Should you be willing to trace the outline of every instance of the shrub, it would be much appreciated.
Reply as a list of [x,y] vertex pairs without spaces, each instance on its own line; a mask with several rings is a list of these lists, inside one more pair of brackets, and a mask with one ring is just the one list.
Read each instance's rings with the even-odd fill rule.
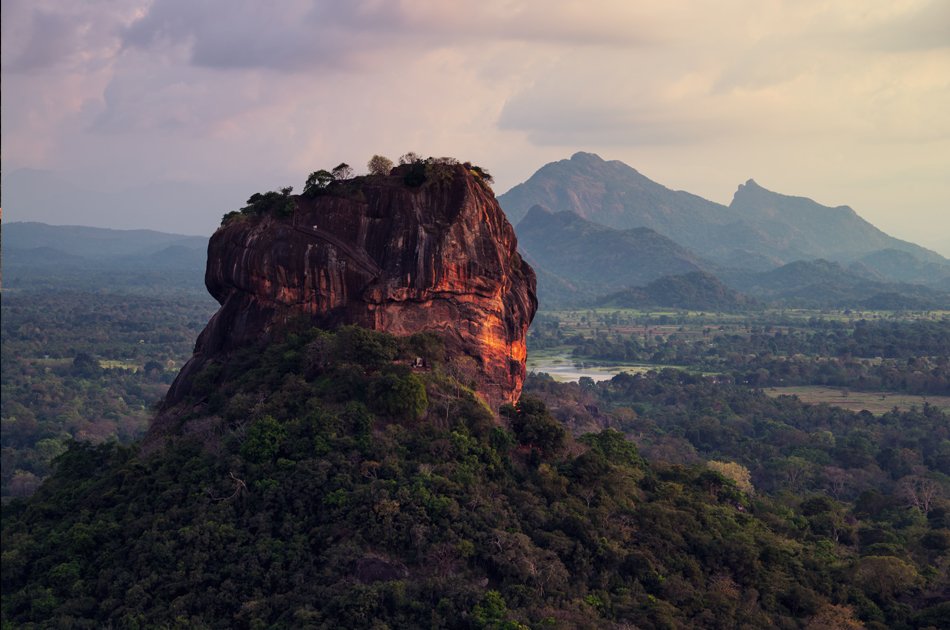
[[288,216],[292,215],[296,205],[294,201],[290,196],[293,189],[290,185],[277,191],[269,191],[265,193],[255,193],[246,201],[247,205],[239,211],[244,215],[261,216],[269,214],[274,214],[278,216]]

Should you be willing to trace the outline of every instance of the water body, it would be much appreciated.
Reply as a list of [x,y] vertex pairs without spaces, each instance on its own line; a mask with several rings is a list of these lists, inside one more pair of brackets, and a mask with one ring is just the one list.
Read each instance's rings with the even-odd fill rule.
[[609,380],[621,372],[633,374],[656,370],[671,366],[663,366],[636,364],[620,365],[589,365],[583,368],[575,364],[575,359],[566,353],[538,352],[529,355],[526,364],[529,372],[542,373],[548,373],[556,382],[577,382],[582,377],[588,377],[597,382]]

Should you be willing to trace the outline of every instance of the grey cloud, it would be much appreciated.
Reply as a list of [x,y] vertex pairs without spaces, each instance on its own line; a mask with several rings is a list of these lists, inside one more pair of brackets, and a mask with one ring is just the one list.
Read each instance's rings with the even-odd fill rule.
[[[184,44],[190,46],[190,62],[196,66],[224,69],[254,68],[292,71],[310,67],[329,66],[340,63],[351,53],[354,42],[348,42],[339,37],[333,21],[323,17],[310,2],[295,0],[281,3],[278,9],[272,3],[226,0],[214,0],[198,3],[188,0],[157,0],[142,18],[130,26],[123,37],[125,46],[149,48],[166,44]],[[337,12],[325,11],[326,17],[333,18]]]
[[15,55],[10,63],[6,67],[9,71],[18,72],[26,72],[55,65],[69,57],[76,47],[77,40],[74,23],[63,17],[39,11],[35,11],[31,21],[31,32],[24,48]]
[[520,41],[581,45],[612,46],[638,45],[648,40],[646,29],[591,13],[587,21],[556,14],[546,2],[524,2],[501,14],[492,14],[475,4],[465,6],[463,11],[445,11],[446,5],[369,1],[287,0],[278,6],[245,0],[211,0],[197,4],[191,0],[156,0],[144,16],[129,27],[124,36],[125,46],[151,47],[169,43],[188,45],[193,65],[222,69],[251,68],[292,71],[316,67],[348,66],[359,63],[370,54],[385,51],[389,55],[469,42]]
[[868,48],[888,51],[906,51],[950,48],[950,3],[946,0],[933,0],[918,10],[910,14],[896,18],[887,24],[876,27],[863,35],[862,42]]
[[32,72],[75,62],[81,63],[108,55],[115,47],[121,13],[112,11],[95,2],[45,6],[41,3],[32,4],[6,0],[3,4],[2,28],[3,48],[3,67],[5,71],[17,73]]
[[296,65],[301,58],[312,54],[299,25],[289,20],[286,2],[280,11],[268,3],[212,0],[198,3],[187,0],[157,0],[142,18],[130,25],[124,34],[123,42],[125,46],[146,48],[184,44],[190,47],[191,62],[195,65],[216,68],[249,67],[277,67],[289,63]]

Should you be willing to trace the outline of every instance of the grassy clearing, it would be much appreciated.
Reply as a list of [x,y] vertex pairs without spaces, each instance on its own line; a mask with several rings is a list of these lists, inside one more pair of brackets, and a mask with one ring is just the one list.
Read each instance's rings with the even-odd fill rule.
[[896,407],[901,410],[908,410],[912,406],[922,407],[925,402],[940,408],[946,412],[950,412],[950,396],[922,396],[891,392],[864,392],[819,386],[795,386],[789,387],[769,388],[763,391],[769,396],[792,395],[796,396],[803,402],[816,404],[825,403],[854,411],[866,410],[877,415],[887,412]]
[[137,371],[140,367],[138,363],[120,360],[100,359],[98,364],[104,369],[121,369]]
[[54,358],[45,357],[41,358],[32,358],[28,359],[28,362],[34,365],[47,368],[60,367],[66,366],[72,364],[72,359],[68,358]]
[[[66,367],[73,364],[73,358],[53,358],[44,357],[40,358],[31,358],[26,361],[36,366],[47,368],[62,367]],[[99,366],[104,369],[121,369],[137,371],[141,368],[140,364],[134,361],[111,359],[98,359]]]

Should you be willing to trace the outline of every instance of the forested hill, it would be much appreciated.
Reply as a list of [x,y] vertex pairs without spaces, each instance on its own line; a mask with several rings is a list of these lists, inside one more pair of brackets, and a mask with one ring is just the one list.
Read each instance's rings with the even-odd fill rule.
[[[554,213],[540,206],[534,206],[517,226],[519,246],[539,273],[539,291],[541,303],[549,305],[563,300],[593,298],[632,286],[644,285],[666,275],[694,272],[707,268],[709,264],[693,253],[649,228],[615,230],[587,220],[572,211]],[[560,288],[554,277],[568,284],[570,288]]]
[[752,308],[756,305],[754,301],[722,283],[713,275],[702,272],[693,272],[688,274],[668,275],[657,279],[643,287],[630,288],[605,296],[599,300],[598,305],[607,307],[634,308],[657,306],[696,310],[731,312]]
[[[459,373],[432,334],[398,338],[350,326],[334,332],[296,327],[268,346],[250,347],[206,367],[195,378],[182,434],[149,456],[132,447],[74,445],[58,459],[58,471],[28,501],[13,501],[3,510],[2,618],[10,627],[72,627],[553,628],[697,627],[944,628],[950,614],[946,576],[950,505],[936,495],[911,508],[881,493],[852,497],[862,479],[844,481],[837,496],[797,496],[781,475],[761,485],[737,459],[770,460],[770,451],[750,452],[746,434],[793,441],[789,458],[826,458],[826,465],[867,466],[880,436],[873,419],[863,418],[864,432],[837,436],[859,417],[836,414],[830,424],[798,403],[776,401],[698,376],[618,377],[593,400],[590,385],[532,385],[570,417],[607,414],[612,425],[654,436],[649,419],[664,423],[682,411],[696,420],[687,436],[719,456],[664,463],[660,448],[649,462],[620,431],[599,427],[575,439],[538,398],[527,396],[496,419],[454,375]],[[897,426],[912,421],[932,432],[917,472],[943,467],[946,418],[930,408],[924,415],[888,417]],[[903,475],[901,452],[892,451],[881,465]],[[731,430],[705,430],[721,417]]]
[[[722,267],[681,246],[669,238],[646,227],[618,230],[584,219],[573,211],[553,212],[541,206],[533,206],[517,226],[520,249],[537,272],[539,301],[546,308],[600,304],[631,307],[658,306],[732,311],[750,304],[748,296],[759,303],[816,307],[852,307],[890,309],[940,309],[950,307],[950,294],[944,289],[911,283],[927,277],[937,279],[943,267],[937,262],[922,263],[908,253],[891,250],[863,258],[847,266],[825,260],[801,260],[760,272]],[[889,282],[886,277],[906,278],[911,281]],[[876,269],[886,270],[887,276],[877,273]]]

